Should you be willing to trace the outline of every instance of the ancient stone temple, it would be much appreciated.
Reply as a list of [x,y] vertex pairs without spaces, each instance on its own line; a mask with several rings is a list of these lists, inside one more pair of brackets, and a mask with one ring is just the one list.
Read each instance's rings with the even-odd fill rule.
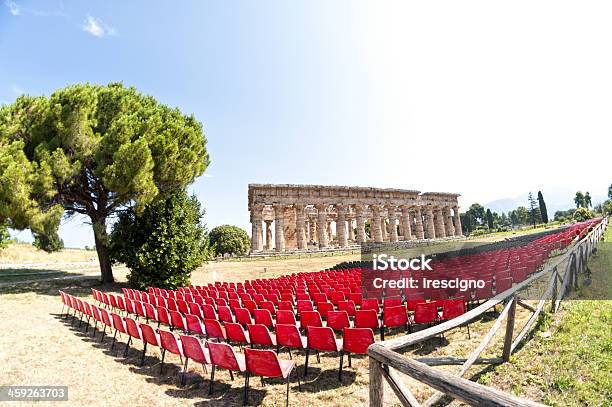
[[368,241],[381,242],[397,242],[401,240],[434,239],[461,235],[461,224],[456,193],[421,192],[412,190],[387,189],[360,187],[280,184],[250,184],[248,188],[248,205],[252,227],[252,251],[318,250],[333,247],[346,247]]

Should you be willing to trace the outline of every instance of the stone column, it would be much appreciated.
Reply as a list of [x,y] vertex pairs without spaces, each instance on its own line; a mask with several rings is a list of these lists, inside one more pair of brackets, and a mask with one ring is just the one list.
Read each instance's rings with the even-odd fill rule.
[[306,248],[307,244],[306,237],[305,224],[304,205],[297,204],[293,206],[295,206],[296,212],[296,232],[297,248],[301,250]]
[[450,237],[455,235],[454,227],[453,225],[451,212],[451,208],[449,207],[444,207],[443,209],[444,223],[445,233],[447,237]]
[[395,210],[395,206],[391,205],[392,206],[387,206],[389,223],[389,228],[390,242],[398,242],[399,238],[398,239],[397,226],[397,218]]
[[440,208],[436,208],[434,209],[435,233],[437,238],[442,238],[446,237],[445,231],[444,228],[444,223],[442,210]]
[[384,241],[388,241],[388,234],[386,218],[383,214],[381,217],[381,228],[382,240]]
[[309,231],[310,239],[312,242],[316,242],[318,241],[317,236],[317,226],[315,221],[310,221],[309,224],[310,229]]
[[364,215],[362,210],[364,209],[362,205],[355,205],[356,213],[356,217],[357,239],[357,243],[361,244],[366,242],[365,223]]
[[266,228],[266,240],[265,249],[268,251],[272,250],[272,220],[265,220]]
[[353,225],[353,219],[349,219],[347,220],[348,232],[348,238],[349,242],[354,242],[355,240],[355,233]]
[[435,228],[433,211],[431,207],[427,207],[425,211],[426,217],[426,225],[427,237],[428,239],[432,239],[436,238],[435,232]]
[[284,225],[284,205],[276,204],[274,205],[275,221],[275,251],[280,252],[285,250]]
[[411,219],[409,209],[410,209],[407,205],[402,205],[401,207],[402,215],[401,214],[402,233],[403,235],[405,240],[411,240],[412,238],[411,225]]
[[346,227],[346,205],[336,205],[337,210],[336,231],[337,238],[338,240],[338,244],[340,247],[344,247],[348,246],[347,234]]
[[333,239],[333,235],[331,226],[332,224],[331,220],[328,220],[327,223],[326,230],[328,242],[328,245]]
[[253,207],[251,212],[252,232],[252,245],[251,247],[253,252],[260,251],[263,249],[263,245],[262,224],[263,215],[262,211],[264,206],[258,204]]
[[458,206],[453,207],[454,215],[454,221],[455,235],[457,236],[461,236],[463,235],[461,222],[459,210]]
[[319,248],[324,248],[328,247],[327,229],[327,215],[325,211],[327,205],[317,205],[316,207],[318,212],[317,219],[317,226],[318,236]]
[[415,231],[417,239],[424,239],[424,233],[423,218],[420,207],[417,207],[415,211]]
[[383,242],[383,237],[382,233],[381,222],[380,207],[377,205],[372,205],[371,207],[373,215],[371,227],[372,237],[375,242],[379,243]]

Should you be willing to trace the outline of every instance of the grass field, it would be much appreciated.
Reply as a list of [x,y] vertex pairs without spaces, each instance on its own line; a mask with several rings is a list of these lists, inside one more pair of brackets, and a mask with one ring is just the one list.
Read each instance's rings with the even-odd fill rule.
[[[127,339],[121,337],[115,354],[110,351],[111,337],[100,343],[98,334],[95,341],[84,333],[84,324],[79,329],[60,317],[61,304],[57,291],[61,289],[89,300],[91,286],[106,291],[119,292],[126,280],[126,269],[120,269],[115,272],[118,283],[102,286],[93,279],[43,281],[11,286],[0,286],[0,329],[5,334],[0,337],[0,358],[3,362],[3,373],[0,377],[0,385],[69,385],[69,401],[62,404],[73,406],[99,406],[112,404],[141,405],[173,405],[224,406],[242,404],[243,378],[238,376],[232,383],[227,372],[220,371],[216,376],[215,393],[208,395],[209,374],[204,374],[200,366],[190,366],[186,387],[181,387],[178,380],[179,358],[167,355],[168,366],[163,375],[159,373],[160,352],[156,349],[149,350],[143,367],[138,366],[141,346],[138,341],[125,359],[121,355]],[[290,405],[321,405],[350,406],[367,404],[368,392],[367,357],[355,357],[351,368],[345,367],[343,383],[337,381],[339,359],[336,354],[321,354],[320,363],[311,357],[308,377],[302,379],[302,391],[298,392],[297,383],[291,384]],[[270,277],[300,271],[316,271],[344,261],[358,259],[355,255],[336,255],[327,257],[277,259],[261,259],[251,262],[213,262],[205,265],[193,273],[193,284],[201,284],[217,281],[240,281],[257,277]],[[413,357],[432,356],[450,356],[465,357],[477,346],[497,316],[492,312],[470,325],[471,340],[465,328],[449,331],[443,340],[435,338],[406,350],[406,354]],[[529,353],[530,344],[517,354],[512,363],[494,370],[480,366],[472,368],[468,375],[500,388],[547,401],[546,394],[532,391],[524,384],[518,360],[525,354],[528,360],[535,357]],[[258,380],[251,380],[250,405],[258,403],[267,406],[284,405],[284,383],[268,379],[263,387]],[[405,381],[420,401],[432,394],[432,390],[404,376]],[[498,357],[504,333],[501,329],[482,357]],[[385,406],[395,406],[400,404],[388,386],[385,390]],[[502,369],[516,369],[511,378],[518,386],[506,386]],[[518,307],[517,312],[518,325],[527,319],[529,313]],[[294,355],[301,376],[303,372],[304,355]],[[457,366],[443,368],[451,372],[458,370]],[[567,336],[581,331],[579,326]],[[387,338],[403,333],[397,331]],[[577,386],[571,380],[567,386]],[[598,386],[607,386],[597,381]]]
[[511,359],[510,363],[500,366],[492,372],[481,377],[479,382],[487,384],[555,406],[612,406],[612,294],[609,290],[612,286],[612,228],[609,227],[604,236],[604,242],[599,243],[597,253],[592,256],[588,263],[592,273],[592,284],[582,287],[563,303],[559,314],[545,316],[540,327],[541,331],[516,354]]

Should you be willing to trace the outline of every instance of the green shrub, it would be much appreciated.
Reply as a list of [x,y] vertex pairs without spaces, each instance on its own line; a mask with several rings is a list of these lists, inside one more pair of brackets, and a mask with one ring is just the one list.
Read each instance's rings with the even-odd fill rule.
[[210,234],[210,246],[216,257],[228,254],[242,256],[247,254],[250,248],[250,240],[246,232],[242,229],[238,227],[230,225],[224,225],[213,228]]
[[204,212],[195,196],[188,196],[184,190],[179,190],[159,198],[145,207],[141,213],[131,210],[121,213],[110,235],[110,253],[112,261],[125,263],[130,270],[128,281],[131,286],[140,289],[145,289],[150,286],[172,289],[189,284],[191,274],[201,263],[209,258],[206,231],[205,227],[201,222]]
[[59,236],[57,232],[54,232],[50,234],[44,234],[34,233],[34,240],[32,244],[35,247],[41,250],[43,250],[49,253],[56,252],[64,249],[64,242]]
[[580,222],[585,221],[594,217],[593,213],[588,209],[583,207],[577,209],[576,210],[573,214],[573,218],[575,221]]

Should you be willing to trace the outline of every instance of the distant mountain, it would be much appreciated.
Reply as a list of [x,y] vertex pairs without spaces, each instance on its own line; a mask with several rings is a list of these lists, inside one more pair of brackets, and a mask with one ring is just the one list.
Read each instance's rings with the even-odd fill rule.
[[[547,208],[549,219],[553,219],[555,211],[567,210],[575,207],[574,200],[576,190],[566,187],[542,188],[542,192]],[[506,198],[495,200],[484,205],[484,207],[499,213],[504,212],[506,213],[520,206],[528,207],[528,198],[529,190],[522,194],[513,198]],[[596,195],[591,192],[593,206],[606,200],[607,197],[603,194]],[[537,189],[530,192],[537,198]]]

